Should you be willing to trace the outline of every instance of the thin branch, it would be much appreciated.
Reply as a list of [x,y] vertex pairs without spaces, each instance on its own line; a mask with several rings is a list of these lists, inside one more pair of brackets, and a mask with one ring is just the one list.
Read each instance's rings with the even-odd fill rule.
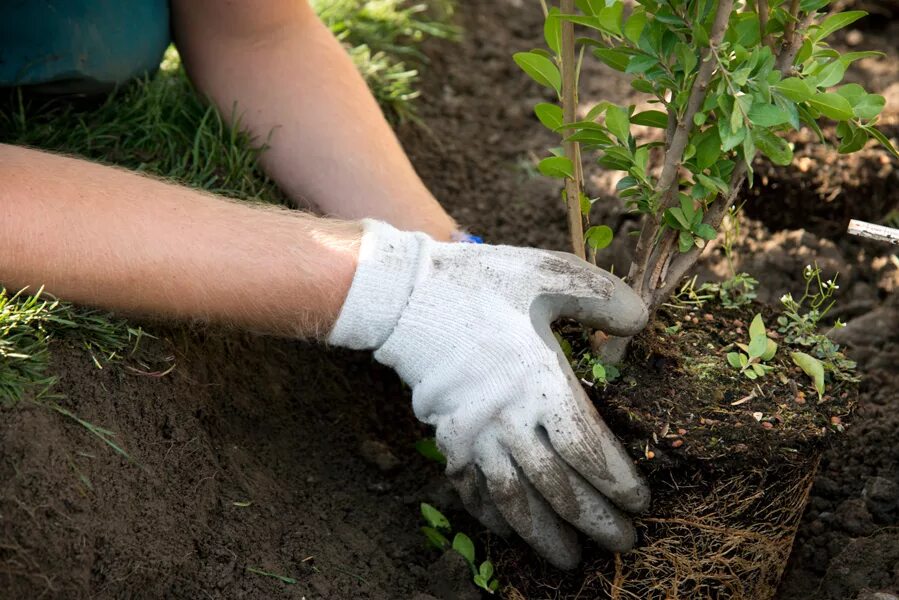
[[[703,249],[693,247],[687,252],[676,256],[672,261],[664,281],[658,289],[654,291],[649,306],[654,307],[665,301],[683,277],[696,263]],[[706,216],[706,222],[717,231],[729,209],[737,199],[744,183],[747,170],[746,162],[740,162],[735,167],[731,177],[730,192],[724,200],[713,204]]]
[[[565,155],[572,163],[574,177],[565,179],[565,191],[568,221],[573,251],[579,258],[586,259],[583,222],[580,197],[583,186],[583,174],[580,158],[579,142],[565,140],[563,146]],[[575,58],[575,45],[573,23],[564,19],[561,24],[561,62],[563,119],[566,124],[577,121],[577,70]],[[561,11],[565,14],[573,14],[575,9],[574,0],[561,0]],[[565,139],[574,134],[574,130],[565,130],[564,135]]]
[[789,19],[785,25],[784,30],[783,39],[785,45],[791,43],[794,34],[796,30],[796,25],[798,21],[798,17],[800,4],[800,0],[791,0],[789,11]]
[[[677,197],[676,191],[678,186],[677,176],[693,125],[694,116],[704,101],[709,83],[717,63],[711,59],[712,53],[722,42],[734,4],[733,0],[722,0],[718,5],[710,37],[709,47],[702,50],[701,65],[693,83],[684,114],[680,115],[670,143],[666,145],[665,160],[656,188],[663,192],[660,212],[672,206]],[[644,279],[652,252],[652,247],[659,228],[659,220],[655,214],[646,218],[638,241],[634,259],[627,279],[638,293],[643,293]]]
[[756,0],[756,10],[759,18],[760,34],[762,42],[773,50],[773,45],[771,36],[767,33],[767,29],[769,18],[769,8],[767,0]]

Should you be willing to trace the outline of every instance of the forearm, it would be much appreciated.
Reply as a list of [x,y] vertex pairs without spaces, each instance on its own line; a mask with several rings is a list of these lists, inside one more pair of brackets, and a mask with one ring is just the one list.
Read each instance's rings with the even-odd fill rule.
[[269,148],[261,157],[265,169],[292,198],[306,200],[326,213],[345,218],[376,217],[403,229],[425,231],[438,239],[448,239],[456,225],[423,185],[348,55],[305,2],[222,3],[215,0],[186,0],[173,3],[173,21],[176,39],[191,78],[202,92],[210,96],[227,119],[233,115],[261,142],[268,140]]
[[47,291],[64,299],[129,313],[232,324],[263,332],[310,337],[325,334],[335,322],[354,274],[361,231],[359,224],[326,220],[289,210],[250,206],[101,165],[0,144],[0,284],[11,289],[46,287]]

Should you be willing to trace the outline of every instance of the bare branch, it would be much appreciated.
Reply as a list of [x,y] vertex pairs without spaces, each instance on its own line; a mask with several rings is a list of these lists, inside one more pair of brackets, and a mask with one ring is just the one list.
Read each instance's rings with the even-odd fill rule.
[[[583,174],[580,155],[579,143],[575,141],[565,141],[563,145],[565,156],[572,162],[574,178],[565,178],[565,191],[568,221],[573,251],[580,258],[585,259],[584,222],[580,204],[580,195],[583,188]],[[575,45],[573,23],[564,19],[561,24],[561,62],[563,119],[566,124],[577,121],[577,69],[575,59]],[[573,14],[575,9],[574,0],[561,0],[561,11],[565,14]],[[567,130],[563,133],[566,138],[574,134],[574,130]]]

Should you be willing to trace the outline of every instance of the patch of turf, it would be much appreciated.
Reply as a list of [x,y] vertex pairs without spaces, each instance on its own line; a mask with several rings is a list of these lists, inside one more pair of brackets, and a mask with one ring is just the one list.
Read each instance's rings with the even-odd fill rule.
[[144,333],[138,328],[132,327],[122,320],[100,311],[75,307],[57,300],[45,298],[40,290],[32,295],[22,292],[12,295],[0,287],[0,404],[10,404],[20,399],[30,391],[35,399],[42,397],[56,380],[48,374],[49,342],[55,339],[63,339],[83,347],[97,365],[116,359],[137,343]]
[[452,0],[439,0],[416,4],[403,0],[312,0],[312,5],[321,18],[344,44],[348,46],[349,52],[373,93],[389,117],[400,120],[414,116],[414,105],[410,102],[420,94],[414,88],[419,74],[415,66],[426,62],[426,57],[417,49],[421,42],[428,37],[456,39],[460,30],[447,22],[454,11]]

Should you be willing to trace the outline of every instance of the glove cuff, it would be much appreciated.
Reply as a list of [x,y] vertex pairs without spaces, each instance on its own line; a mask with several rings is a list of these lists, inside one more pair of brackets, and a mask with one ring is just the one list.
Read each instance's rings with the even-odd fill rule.
[[327,339],[328,344],[360,350],[375,350],[383,344],[393,331],[415,285],[424,244],[429,238],[423,234],[402,232],[381,221],[365,219],[363,223],[363,234],[359,252],[358,266],[345,302],[334,326]]

